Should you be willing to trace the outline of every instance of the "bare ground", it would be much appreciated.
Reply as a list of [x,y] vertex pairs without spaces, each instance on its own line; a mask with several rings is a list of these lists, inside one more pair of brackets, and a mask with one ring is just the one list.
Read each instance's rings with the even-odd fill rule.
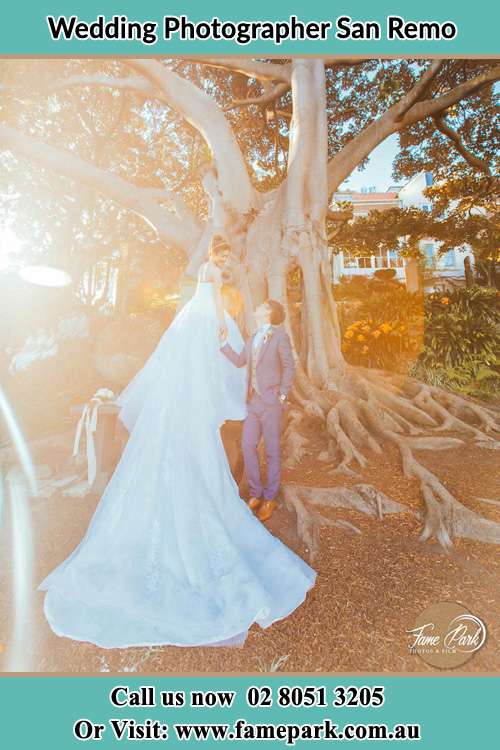
[[[318,573],[317,584],[294,614],[265,631],[254,625],[243,648],[191,648],[161,647],[106,650],[54,636],[42,613],[43,593],[33,591],[31,634],[23,648],[26,671],[87,673],[128,671],[149,673],[282,671],[291,672],[437,672],[409,651],[407,631],[424,608],[441,600],[459,601],[485,622],[489,633],[485,647],[460,669],[467,672],[488,672],[500,670],[500,549],[495,546],[457,539],[452,554],[444,555],[435,543],[419,543],[420,521],[409,513],[386,516],[382,522],[352,510],[330,511],[330,516],[348,520],[363,532],[357,535],[338,528],[322,528],[319,554],[313,565]],[[59,493],[49,498],[37,498],[32,504],[35,556],[35,585],[72,550],[81,539],[98,499],[89,495],[84,498],[66,497]],[[500,522],[500,506],[483,502],[481,498],[498,499],[498,453],[469,445],[461,449],[420,454],[425,464],[443,478],[446,485],[462,503]],[[329,476],[327,466],[317,461],[314,435],[310,435],[312,451],[297,468],[285,472],[284,481],[321,486],[349,485],[359,481],[369,482],[395,500],[417,511],[421,506],[417,482],[403,477],[396,448],[387,445],[382,456],[373,457],[359,480]],[[6,512],[0,535],[0,650],[7,651],[13,626],[10,563],[12,554],[10,539],[11,520]],[[269,529],[307,560],[307,553],[296,534],[294,516],[280,507],[268,524]]]

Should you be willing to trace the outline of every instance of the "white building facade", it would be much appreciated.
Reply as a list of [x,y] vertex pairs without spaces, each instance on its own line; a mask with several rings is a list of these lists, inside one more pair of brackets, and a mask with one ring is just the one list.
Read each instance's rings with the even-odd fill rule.
[[[334,203],[345,202],[352,204],[353,217],[366,216],[373,210],[382,211],[397,207],[406,208],[414,207],[424,211],[431,211],[432,207],[429,200],[424,194],[424,190],[432,184],[432,174],[428,172],[420,172],[403,186],[392,186],[384,193],[376,192],[374,188],[364,188],[361,192],[339,191],[333,197]],[[358,257],[342,251],[334,255],[332,261],[333,283],[338,283],[342,277],[350,277],[358,275],[371,276],[379,268],[394,268],[398,279],[406,282],[406,260],[399,255],[398,248],[394,249],[378,255]],[[473,263],[473,254],[468,246],[453,249],[440,256],[438,252],[440,243],[432,238],[423,238],[420,243],[420,249],[425,259],[426,268],[433,271],[436,287],[451,285],[461,285],[464,281],[464,259],[467,254]]]

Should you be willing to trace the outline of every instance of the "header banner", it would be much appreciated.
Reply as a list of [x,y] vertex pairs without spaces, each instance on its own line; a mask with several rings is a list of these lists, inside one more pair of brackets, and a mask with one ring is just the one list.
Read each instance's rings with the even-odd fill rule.
[[220,0],[209,5],[192,2],[168,2],[118,3],[81,1],[13,4],[3,7],[0,31],[0,55],[5,56],[41,56],[198,55],[224,54],[255,55],[416,56],[494,56],[498,49],[498,4],[488,0],[480,7],[443,0],[439,4],[429,0],[403,7],[392,2],[374,4],[365,0],[356,3],[315,0],[306,4],[280,1],[270,3],[257,0],[242,10],[227,0]]

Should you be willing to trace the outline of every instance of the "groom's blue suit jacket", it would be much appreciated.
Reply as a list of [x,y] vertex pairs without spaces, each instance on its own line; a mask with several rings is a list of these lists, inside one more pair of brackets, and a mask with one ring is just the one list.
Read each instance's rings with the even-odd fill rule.
[[[280,394],[288,394],[292,385],[295,369],[295,364],[289,336],[282,326],[272,326],[260,348],[256,368],[256,378],[261,397],[264,401],[270,405],[277,402]],[[241,353],[237,354],[227,342],[221,350],[236,367],[247,366],[248,372],[249,395],[251,387],[251,372],[253,352],[253,336],[247,340]]]

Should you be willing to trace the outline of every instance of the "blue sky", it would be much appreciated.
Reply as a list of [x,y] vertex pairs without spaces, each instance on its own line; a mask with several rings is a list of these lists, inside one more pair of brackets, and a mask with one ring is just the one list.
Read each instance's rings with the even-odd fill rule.
[[367,167],[362,171],[358,169],[354,171],[350,177],[342,184],[341,189],[350,189],[359,191],[363,187],[375,186],[378,191],[385,191],[394,181],[391,176],[392,170],[392,163],[398,151],[398,143],[397,135],[395,134],[388,138],[378,147],[372,152]]

